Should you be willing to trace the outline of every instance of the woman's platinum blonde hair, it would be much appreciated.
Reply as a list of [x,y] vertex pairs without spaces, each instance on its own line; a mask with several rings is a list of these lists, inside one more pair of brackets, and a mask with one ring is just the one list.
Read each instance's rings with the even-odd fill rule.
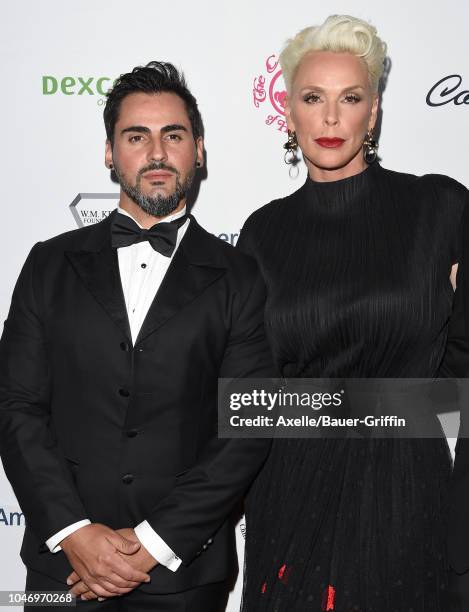
[[367,65],[371,88],[375,94],[378,90],[379,82],[383,72],[387,46],[378,36],[376,28],[364,20],[345,15],[333,15],[328,17],[322,25],[309,27],[302,30],[293,38],[288,40],[279,58],[287,90],[290,93],[296,70],[303,56],[312,51],[329,51],[341,53],[350,53],[362,58]]

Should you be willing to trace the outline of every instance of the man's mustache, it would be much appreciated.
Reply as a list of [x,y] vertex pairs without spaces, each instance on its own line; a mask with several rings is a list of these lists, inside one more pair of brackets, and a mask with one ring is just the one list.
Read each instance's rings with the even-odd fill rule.
[[167,165],[161,162],[154,162],[142,168],[138,171],[138,176],[141,176],[146,173],[152,171],[157,171],[164,170],[175,174],[179,177],[179,173],[176,168]]

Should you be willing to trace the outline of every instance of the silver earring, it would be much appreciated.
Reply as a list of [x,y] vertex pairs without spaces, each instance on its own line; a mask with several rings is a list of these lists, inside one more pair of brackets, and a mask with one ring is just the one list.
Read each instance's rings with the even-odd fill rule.
[[288,130],[288,140],[283,146],[284,150],[285,148],[284,161],[285,163],[290,166],[289,171],[290,178],[295,179],[299,176],[299,167],[300,159],[298,155],[298,149],[299,147],[295,131]]
[[294,165],[299,162],[297,153],[298,149],[298,144],[296,134],[297,132],[288,130],[288,141],[282,146],[285,150],[284,158],[284,162],[288,165],[292,164]]
[[378,144],[374,138],[374,131],[372,127],[367,133],[363,145],[363,153],[364,159],[366,163],[371,164],[377,160],[377,154]]

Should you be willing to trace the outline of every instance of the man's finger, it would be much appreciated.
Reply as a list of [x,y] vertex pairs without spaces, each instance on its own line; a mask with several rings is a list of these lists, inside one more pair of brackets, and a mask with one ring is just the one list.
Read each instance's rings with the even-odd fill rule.
[[98,597],[93,591],[89,590],[87,590],[83,595],[82,593],[81,599],[86,600],[90,600],[97,599],[100,601],[102,601],[106,599],[107,598],[102,597]]
[[89,589],[93,591],[97,596],[102,597],[109,597],[109,598],[118,596],[118,593],[116,592],[111,591],[106,588],[103,587],[100,583],[92,581],[90,581],[89,584]]
[[122,578],[117,574],[113,572],[109,574],[106,578],[110,583],[116,587],[131,590],[139,586],[142,583],[138,581],[132,581],[126,580]]
[[116,555],[114,559],[109,562],[109,570],[108,575],[114,572],[122,579],[126,580],[126,581],[142,583],[143,582],[149,582],[151,579],[149,574],[134,568],[126,562],[123,558],[118,555]]
[[80,576],[78,575],[76,571],[74,571],[68,576],[67,580],[67,584],[70,585],[75,584],[76,582],[81,580]]
[[108,578],[99,580],[99,584],[100,584],[102,588],[113,594],[114,596],[124,594],[130,592],[134,587],[117,587],[114,583],[110,581],[111,577]]
[[108,541],[120,552],[123,554],[130,555],[135,554],[139,550],[141,546],[140,542],[130,540],[126,538],[116,532],[107,536]]
[[[87,584],[81,580],[75,584],[69,592],[70,592],[77,597],[80,597],[81,595],[88,594],[92,593],[92,592]],[[117,593],[113,593],[110,589],[109,591],[109,596],[115,595]],[[106,584],[102,584],[102,588],[106,588]],[[110,585],[113,589],[112,585]]]
[[88,585],[84,583],[84,582],[80,580],[79,582],[75,583],[69,592],[78,597],[88,591],[89,589]]

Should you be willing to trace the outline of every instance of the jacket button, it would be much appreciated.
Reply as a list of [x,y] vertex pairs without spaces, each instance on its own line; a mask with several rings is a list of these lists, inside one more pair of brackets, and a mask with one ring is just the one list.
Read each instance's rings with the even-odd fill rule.
[[210,545],[213,543],[213,539],[211,538],[210,537],[207,541],[207,544]]
[[120,345],[121,350],[127,352],[129,352],[130,348],[130,345],[126,342],[121,342]]
[[125,474],[122,478],[122,482],[126,484],[130,484],[132,483],[134,478],[133,474]]
[[126,389],[121,388],[120,390],[119,388],[119,394],[123,397],[128,397],[130,396],[130,392]]
[[131,429],[127,431],[127,437],[132,438],[138,435],[138,430],[134,429]]

